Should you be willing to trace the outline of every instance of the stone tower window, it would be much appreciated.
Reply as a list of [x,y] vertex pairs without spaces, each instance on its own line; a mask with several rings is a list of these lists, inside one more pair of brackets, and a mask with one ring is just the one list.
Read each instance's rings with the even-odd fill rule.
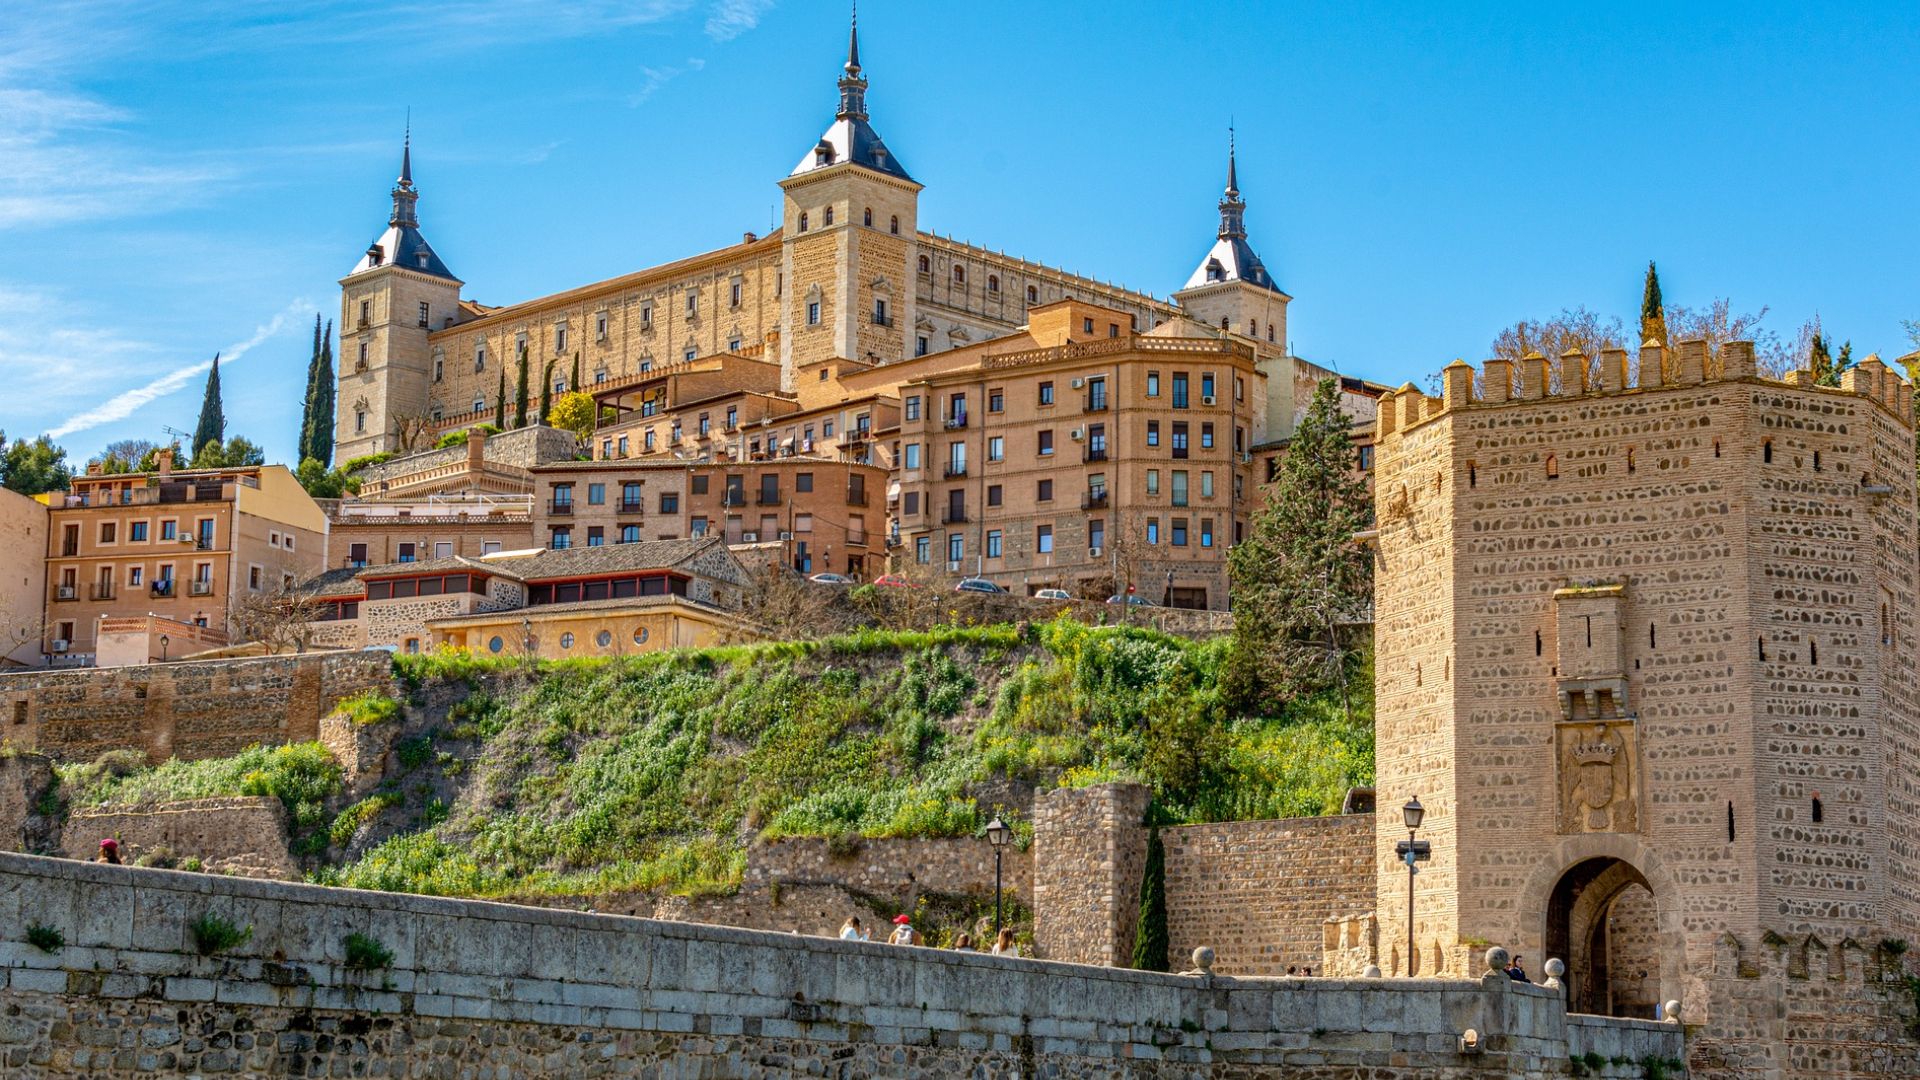
[[1715,458],[1721,458],[1721,445],[1720,440],[1715,439],[1713,443],[1713,449]]
[[1810,810],[1811,810],[1811,820],[1815,823],[1819,823],[1823,821],[1823,804],[1818,792],[1812,794]]
[[1771,440],[1765,440],[1763,443],[1763,463],[1771,463],[1773,459],[1773,446]]
[[1026,291],[1028,304],[1036,303],[1038,300],[1038,294],[1037,287],[1029,285]]
[[1469,487],[1473,488],[1477,486],[1477,467],[1475,462],[1469,461],[1467,464],[1467,472],[1469,483]]
[[868,207],[863,210],[863,225],[867,227],[871,227],[873,222],[872,208]]
[[1657,647],[1656,630],[1656,624],[1650,621],[1648,630],[1649,648]]
[[824,225],[830,226],[834,224],[835,218],[833,206],[829,205],[824,209],[823,216],[823,221]]
[[965,267],[961,265],[955,265],[952,269],[952,280],[954,284],[964,286],[966,279]]
[[1734,805],[1730,800],[1727,805],[1727,838],[1729,843],[1734,843],[1736,835],[1735,828]]
[[1534,633],[1534,644],[1536,657],[1543,657],[1543,637],[1542,632],[1536,629]]
[[1820,451],[1815,450],[1812,455],[1812,465],[1813,471],[1818,472],[1822,470],[1821,457]]
[[1636,470],[1635,452],[1633,448],[1628,448],[1626,452],[1626,468],[1628,473],[1632,475]]
[[897,215],[893,215],[890,220],[890,233],[897,235],[899,232],[899,219]]
[[1000,280],[997,275],[989,274],[987,281],[987,288],[990,293],[1000,293]]
[[807,212],[802,212],[799,218],[799,232],[807,232],[809,228],[809,216]]
[[921,273],[930,273],[930,257],[924,254],[919,256],[918,261],[918,271]]
[[1559,468],[1557,455],[1549,454],[1546,459],[1545,464],[1545,474],[1548,479],[1559,479]]
[[1817,641],[1809,639],[1809,663],[1814,666],[1818,666],[1819,661]]
[[1758,650],[1758,659],[1763,662],[1767,660],[1766,646],[1764,636],[1757,638]]

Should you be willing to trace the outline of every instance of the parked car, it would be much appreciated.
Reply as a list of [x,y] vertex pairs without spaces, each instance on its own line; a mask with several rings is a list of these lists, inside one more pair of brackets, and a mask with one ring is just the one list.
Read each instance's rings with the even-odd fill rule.
[[855,584],[854,578],[837,573],[823,572],[811,576],[807,579],[815,583],[840,586],[849,586]]
[[885,587],[922,588],[922,586],[908,580],[901,575],[889,573],[877,578],[871,583],[876,586]]
[[1054,588],[1042,588],[1033,594],[1033,599],[1055,601],[1069,601],[1073,599],[1070,593],[1064,589]]
[[987,579],[976,577],[970,577],[960,580],[955,587],[955,591],[962,591],[993,594],[1005,594],[1007,590]]
[[1157,606],[1151,601],[1138,595],[1129,594],[1124,597],[1120,595],[1110,596],[1106,602],[1110,604],[1125,604],[1129,606]]

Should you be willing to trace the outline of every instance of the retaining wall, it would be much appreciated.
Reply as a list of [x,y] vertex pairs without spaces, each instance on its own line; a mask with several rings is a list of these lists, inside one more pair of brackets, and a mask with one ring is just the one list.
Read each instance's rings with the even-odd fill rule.
[[[239,1071],[265,1075],[371,1075],[838,1076],[1280,1077],[1327,1080],[1384,1075],[1457,1079],[1567,1076],[1573,1044],[1563,1007],[1553,992],[1508,981],[1265,979],[1165,975],[475,902],[371,893],[0,854],[1,1053],[10,1075],[156,1077]],[[252,929],[249,939],[213,956],[200,955],[191,925],[210,913]],[[392,967],[360,971],[347,965],[346,939],[357,932],[392,950]],[[65,944],[49,953],[22,940],[30,922],[60,930]],[[1648,1034],[1663,1057],[1684,1057],[1679,1026]],[[1460,1032],[1479,1033],[1479,1053],[1461,1053]],[[1610,1021],[1579,1022],[1584,1038]]]

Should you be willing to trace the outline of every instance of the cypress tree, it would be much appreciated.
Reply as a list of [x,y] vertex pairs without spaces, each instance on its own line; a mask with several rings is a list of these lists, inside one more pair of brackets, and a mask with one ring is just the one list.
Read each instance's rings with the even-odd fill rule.
[[331,350],[331,338],[332,322],[328,320],[323,336],[316,373],[314,403],[314,422],[309,456],[320,462],[323,467],[330,465],[334,450],[335,400],[334,369]]
[[1828,339],[1817,330],[1812,337],[1807,364],[1815,385],[1826,386],[1835,386],[1838,382],[1837,376],[1829,350]]
[[548,360],[543,370],[543,378],[538,417],[539,424],[546,425],[549,419],[552,393],[553,373],[557,360]]
[[313,456],[312,450],[322,329],[322,317],[317,311],[304,393],[301,426],[297,443],[296,460],[303,462]]
[[576,352],[573,362],[569,390],[578,392],[581,388],[581,358],[580,353]]
[[1169,941],[1165,886],[1165,853],[1159,830],[1155,824],[1149,835],[1145,869],[1141,886],[1139,911],[1132,957],[1132,967],[1138,970],[1165,972],[1169,970]]
[[1643,289],[1643,300],[1641,316],[1641,342],[1650,340],[1665,346],[1667,335],[1662,293],[1654,261],[1649,261]]
[[496,403],[495,427],[503,431],[506,430],[506,377],[505,370],[501,369],[499,373]]
[[193,454],[197,457],[210,442],[218,448],[224,439],[224,418],[219,377],[219,354],[215,355],[205,387],[202,406],[193,437]]
[[525,428],[527,421],[527,403],[529,386],[528,379],[528,358],[526,348],[522,346],[519,353],[517,380],[517,392],[514,422],[514,428]]

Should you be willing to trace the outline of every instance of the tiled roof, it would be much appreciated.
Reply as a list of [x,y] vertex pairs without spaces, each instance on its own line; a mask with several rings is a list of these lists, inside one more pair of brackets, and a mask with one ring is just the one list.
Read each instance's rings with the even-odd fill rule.
[[360,569],[357,575],[364,579],[475,571],[521,580],[521,576],[512,569],[502,566],[495,562],[461,556],[385,564]]
[[541,550],[536,554],[504,559],[483,560],[483,565],[505,564],[509,572],[526,581],[538,581],[676,567],[711,547],[724,544],[719,536],[688,539],[644,541],[634,543],[574,547],[556,550]]
[[300,588],[313,598],[321,600],[364,596],[365,589],[358,578],[359,568],[345,567],[329,570],[303,583]]

